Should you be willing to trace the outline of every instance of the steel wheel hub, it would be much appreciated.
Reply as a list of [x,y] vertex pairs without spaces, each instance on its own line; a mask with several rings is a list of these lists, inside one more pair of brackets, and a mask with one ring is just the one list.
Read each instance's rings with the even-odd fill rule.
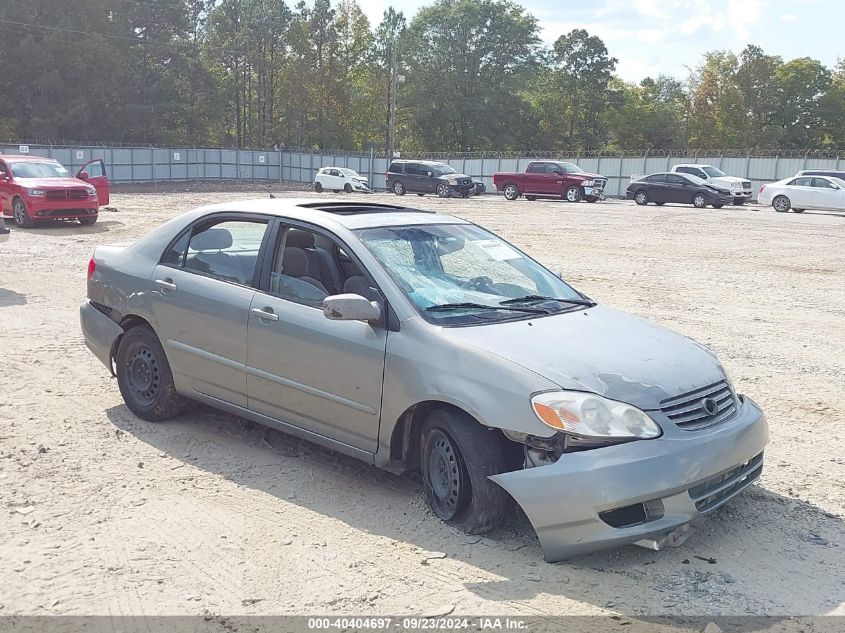
[[450,440],[441,431],[434,431],[433,443],[428,462],[429,481],[435,496],[446,512],[455,512],[460,495],[462,483],[461,471],[454,448]]
[[157,360],[151,350],[145,347],[138,350],[127,363],[127,376],[130,388],[140,403],[147,404],[152,404],[157,397],[160,385],[160,370]]

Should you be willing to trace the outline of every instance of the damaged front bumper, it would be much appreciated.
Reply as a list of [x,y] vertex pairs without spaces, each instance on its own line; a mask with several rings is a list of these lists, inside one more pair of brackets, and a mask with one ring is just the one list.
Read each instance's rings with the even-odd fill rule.
[[80,321],[85,343],[89,350],[112,372],[112,353],[115,342],[124,332],[120,326],[99,310],[90,302],[90,301],[86,300],[80,305]]
[[523,509],[534,527],[547,561],[555,562],[577,555],[650,540],[659,541],[670,532],[710,513],[758,479],[762,470],[762,452],[768,440],[768,427],[762,411],[749,398],[743,398],[737,414],[729,421],[705,430],[693,431],[664,427],[664,435],[657,439],[636,441],[603,448],[565,454],[554,464],[496,475],[490,478],[505,489]]
[[604,200],[606,196],[603,188],[590,186],[583,186],[584,197],[595,198],[600,200]]

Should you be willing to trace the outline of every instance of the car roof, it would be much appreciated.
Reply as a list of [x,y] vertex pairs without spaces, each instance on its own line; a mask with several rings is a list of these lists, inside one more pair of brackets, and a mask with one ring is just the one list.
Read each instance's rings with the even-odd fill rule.
[[306,198],[262,198],[235,201],[211,205],[195,210],[197,217],[215,212],[236,212],[269,214],[277,217],[304,221],[330,228],[336,224],[351,230],[363,228],[433,224],[470,224],[467,221],[453,216],[395,205],[341,200]]
[[445,163],[439,161],[427,160],[405,159],[396,159],[392,161],[391,160],[391,164],[397,164],[395,163],[404,164],[410,163],[429,164],[435,164],[440,165]]
[[[714,165],[701,163],[690,164],[686,163],[683,163],[679,164],[673,165],[673,167],[697,167],[695,168],[704,167],[711,167]],[[671,172],[666,172],[669,173]]]
[[800,170],[796,175],[812,175],[829,176],[833,176],[837,174],[845,173],[845,170],[827,169],[808,169],[804,170]]
[[45,161],[58,162],[57,160],[52,158],[34,155],[22,155],[4,154],[0,154],[0,160],[30,161]]

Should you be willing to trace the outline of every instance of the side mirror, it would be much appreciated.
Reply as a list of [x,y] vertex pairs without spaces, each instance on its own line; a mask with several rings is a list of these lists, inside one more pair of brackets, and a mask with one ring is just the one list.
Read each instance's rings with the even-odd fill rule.
[[429,178],[433,177],[433,172],[429,171],[426,172],[426,173]]
[[89,176],[88,172],[84,171],[83,171],[78,174],[77,178],[81,180],[88,180]]
[[8,173],[4,172],[0,172],[0,181],[9,181],[10,179]]
[[378,321],[381,317],[381,309],[376,302],[371,302],[361,295],[350,293],[327,296],[323,301],[323,313],[326,318],[332,320],[355,321]]

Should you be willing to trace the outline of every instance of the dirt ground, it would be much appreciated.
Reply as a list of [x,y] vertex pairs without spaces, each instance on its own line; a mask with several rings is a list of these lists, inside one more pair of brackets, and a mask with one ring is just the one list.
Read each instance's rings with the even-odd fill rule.
[[[0,317],[3,324],[0,404],[0,614],[491,614],[508,615],[595,614],[652,615],[845,614],[845,216],[823,213],[783,214],[750,206],[701,211],[688,207],[637,207],[625,201],[575,205],[555,201],[510,203],[492,196],[465,200],[407,197],[403,202],[465,217],[502,234],[599,302],[645,316],[707,344],[718,353],[739,388],[763,406],[772,435],[761,482],[719,511],[681,547],[658,552],[631,547],[553,565],[545,563],[530,524],[517,518],[486,538],[467,537],[440,522],[426,509],[420,484],[413,476],[398,476],[204,407],[168,424],[147,424],[127,412],[115,382],[83,344],[78,322],[88,260],[96,245],[129,241],[180,212],[205,203],[267,195],[262,189],[222,193],[186,184],[179,192],[117,193],[95,226],[58,225],[13,233],[0,248]],[[373,195],[371,199],[395,202],[394,196]]]

